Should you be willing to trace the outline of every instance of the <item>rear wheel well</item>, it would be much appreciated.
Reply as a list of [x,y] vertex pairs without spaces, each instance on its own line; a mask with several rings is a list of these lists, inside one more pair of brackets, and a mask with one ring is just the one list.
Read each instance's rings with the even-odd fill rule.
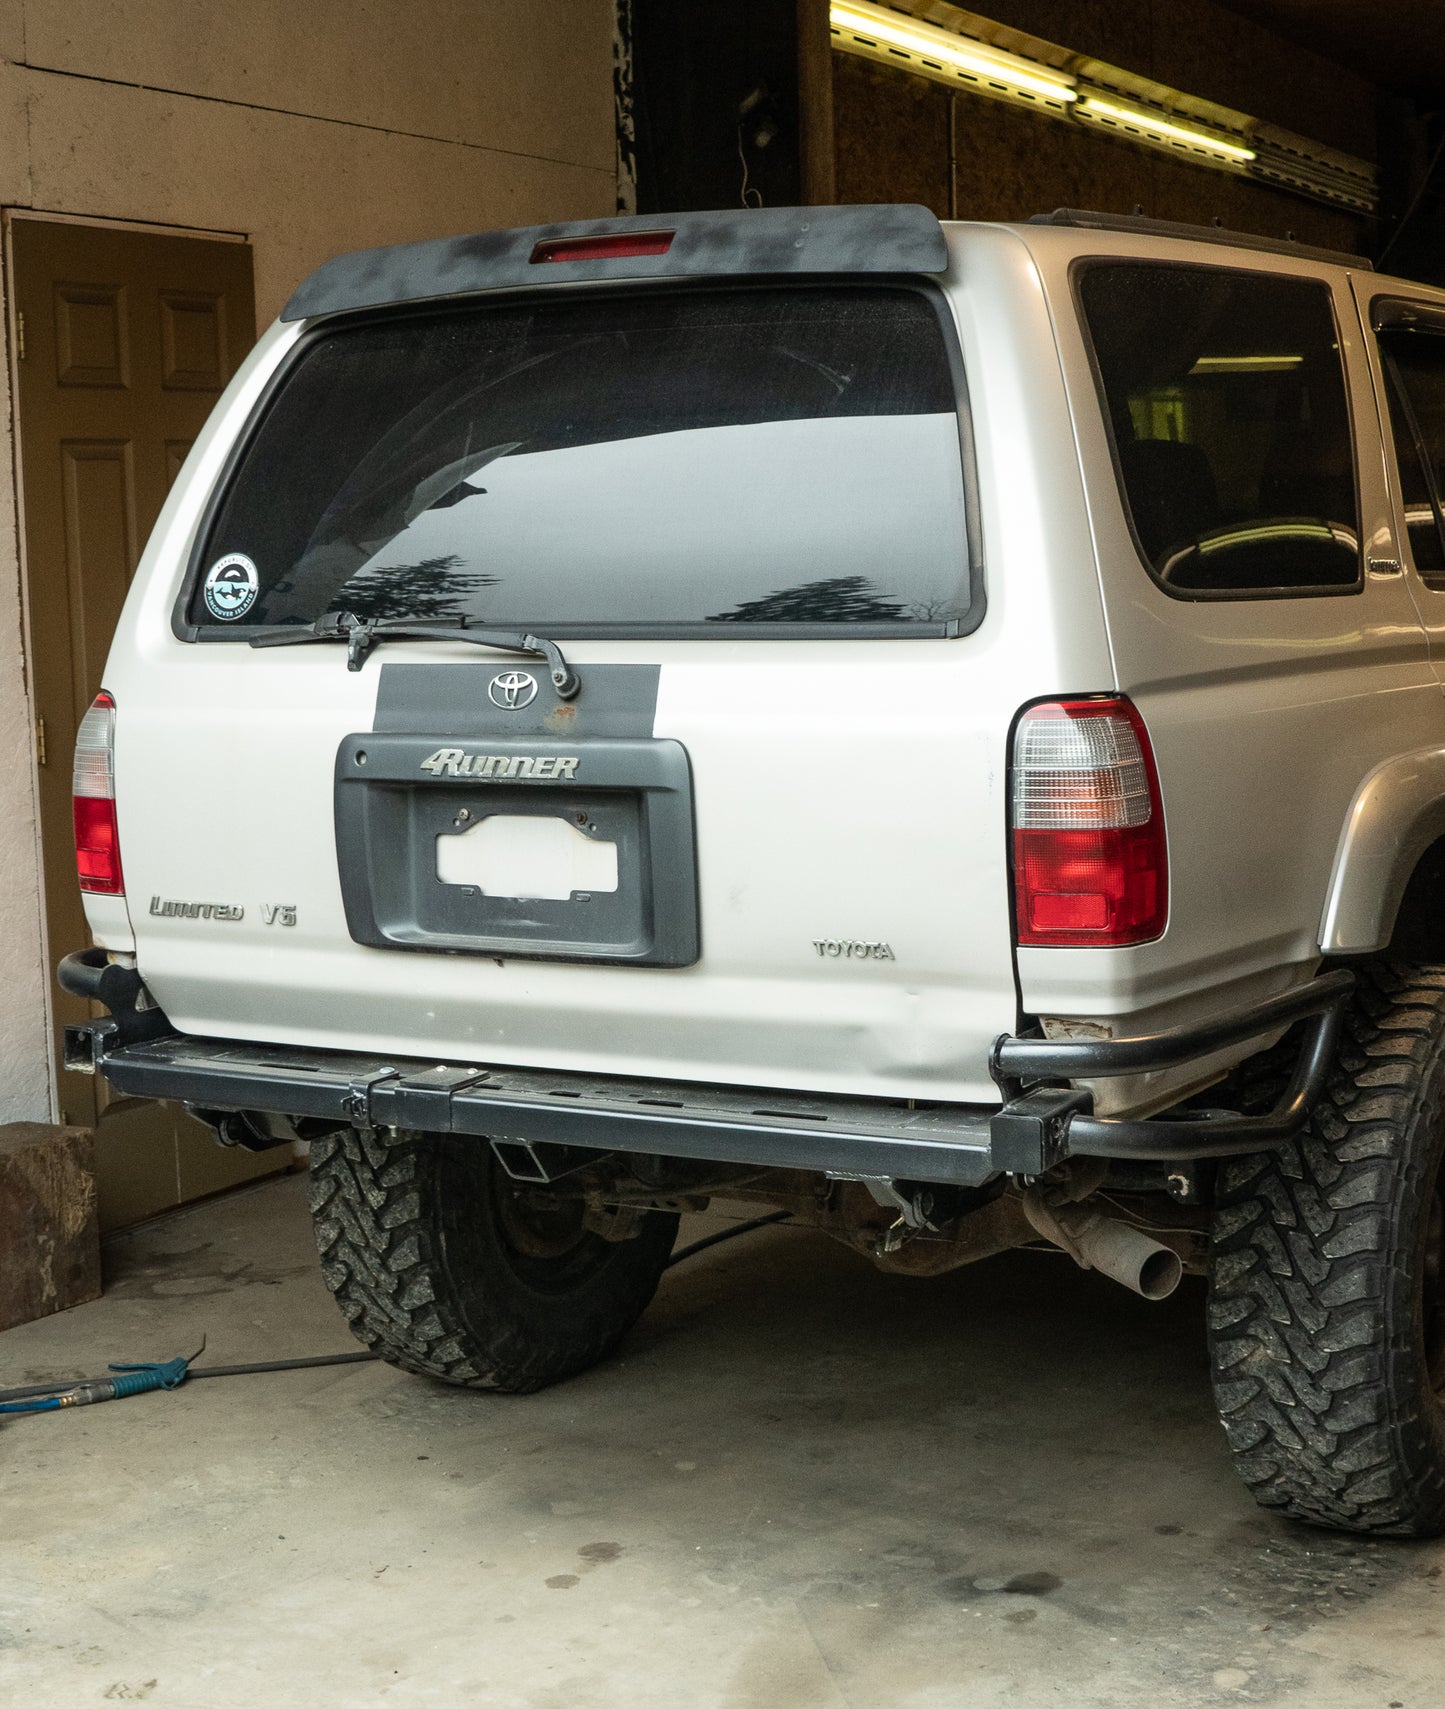
[[1445,836],[1428,846],[1420,858],[1409,880],[1397,911],[1391,938],[1386,955],[1417,963],[1445,963]]

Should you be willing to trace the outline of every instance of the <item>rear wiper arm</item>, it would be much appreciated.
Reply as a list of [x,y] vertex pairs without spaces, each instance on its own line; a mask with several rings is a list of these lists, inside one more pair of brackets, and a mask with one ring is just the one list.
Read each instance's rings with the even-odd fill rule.
[[548,665],[551,682],[560,700],[576,697],[581,682],[554,641],[532,634],[468,627],[464,619],[451,623],[400,618],[365,620],[348,611],[327,612],[307,626],[273,631],[253,637],[248,644],[257,648],[331,641],[346,641],[348,671],[360,671],[372,647],[379,641],[392,638],[460,641],[544,659]]

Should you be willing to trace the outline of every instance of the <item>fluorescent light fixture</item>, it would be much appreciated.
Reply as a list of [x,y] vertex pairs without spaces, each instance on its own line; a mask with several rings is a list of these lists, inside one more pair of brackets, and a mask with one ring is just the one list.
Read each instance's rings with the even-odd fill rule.
[[1202,131],[1178,124],[1145,110],[1125,106],[1087,94],[1080,103],[1079,115],[1141,131],[1147,138],[1161,140],[1173,146],[1213,155],[1223,160],[1245,164],[1256,159],[1255,151]]
[[[1076,56],[1059,46],[1013,32],[999,38],[1019,42],[1026,52],[1008,51],[978,37],[994,34],[1000,26],[937,2],[927,8],[936,18],[954,14],[960,27],[980,34],[966,34],[928,22],[897,6],[924,8],[917,0],[895,0],[892,5],[863,0],[830,0],[830,20],[835,50],[973,94],[1011,104],[1062,122],[1078,122],[1131,139],[1136,144],[1188,158],[1195,165],[1251,177],[1328,204],[1369,213],[1376,205],[1375,170],[1370,164],[1253,117],[1157,85],[1126,71]],[[1059,63],[1081,67],[1078,75],[1058,68]]]
[[833,0],[829,12],[833,30],[862,37],[872,44],[979,81],[1050,101],[1069,103],[1078,100],[1073,76],[862,0]]
[[1252,354],[1239,355],[1200,356],[1189,370],[1191,374],[1279,372],[1289,371],[1302,365],[1304,359],[1301,354]]

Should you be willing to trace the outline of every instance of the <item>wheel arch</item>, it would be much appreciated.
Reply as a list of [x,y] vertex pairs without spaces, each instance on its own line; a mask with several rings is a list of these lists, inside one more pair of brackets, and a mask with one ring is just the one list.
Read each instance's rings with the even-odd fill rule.
[[[1325,955],[1370,954],[1389,948],[1403,925],[1430,931],[1426,887],[1433,876],[1445,877],[1445,747],[1432,747],[1393,757],[1374,768],[1358,787],[1342,827],[1321,919],[1319,945]],[[1445,949],[1445,908],[1440,908],[1441,923],[1432,929],[1441,935],[1437,948]]]

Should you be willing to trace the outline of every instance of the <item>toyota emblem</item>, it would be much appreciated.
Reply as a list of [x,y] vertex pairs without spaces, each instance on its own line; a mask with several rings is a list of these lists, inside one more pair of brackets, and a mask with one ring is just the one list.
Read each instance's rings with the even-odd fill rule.
[[530,672],[513,670],[493,676],[488,688],[489,699],[499,708],[511,711],[522,709],[531,703],[538,691],[538,682]]

